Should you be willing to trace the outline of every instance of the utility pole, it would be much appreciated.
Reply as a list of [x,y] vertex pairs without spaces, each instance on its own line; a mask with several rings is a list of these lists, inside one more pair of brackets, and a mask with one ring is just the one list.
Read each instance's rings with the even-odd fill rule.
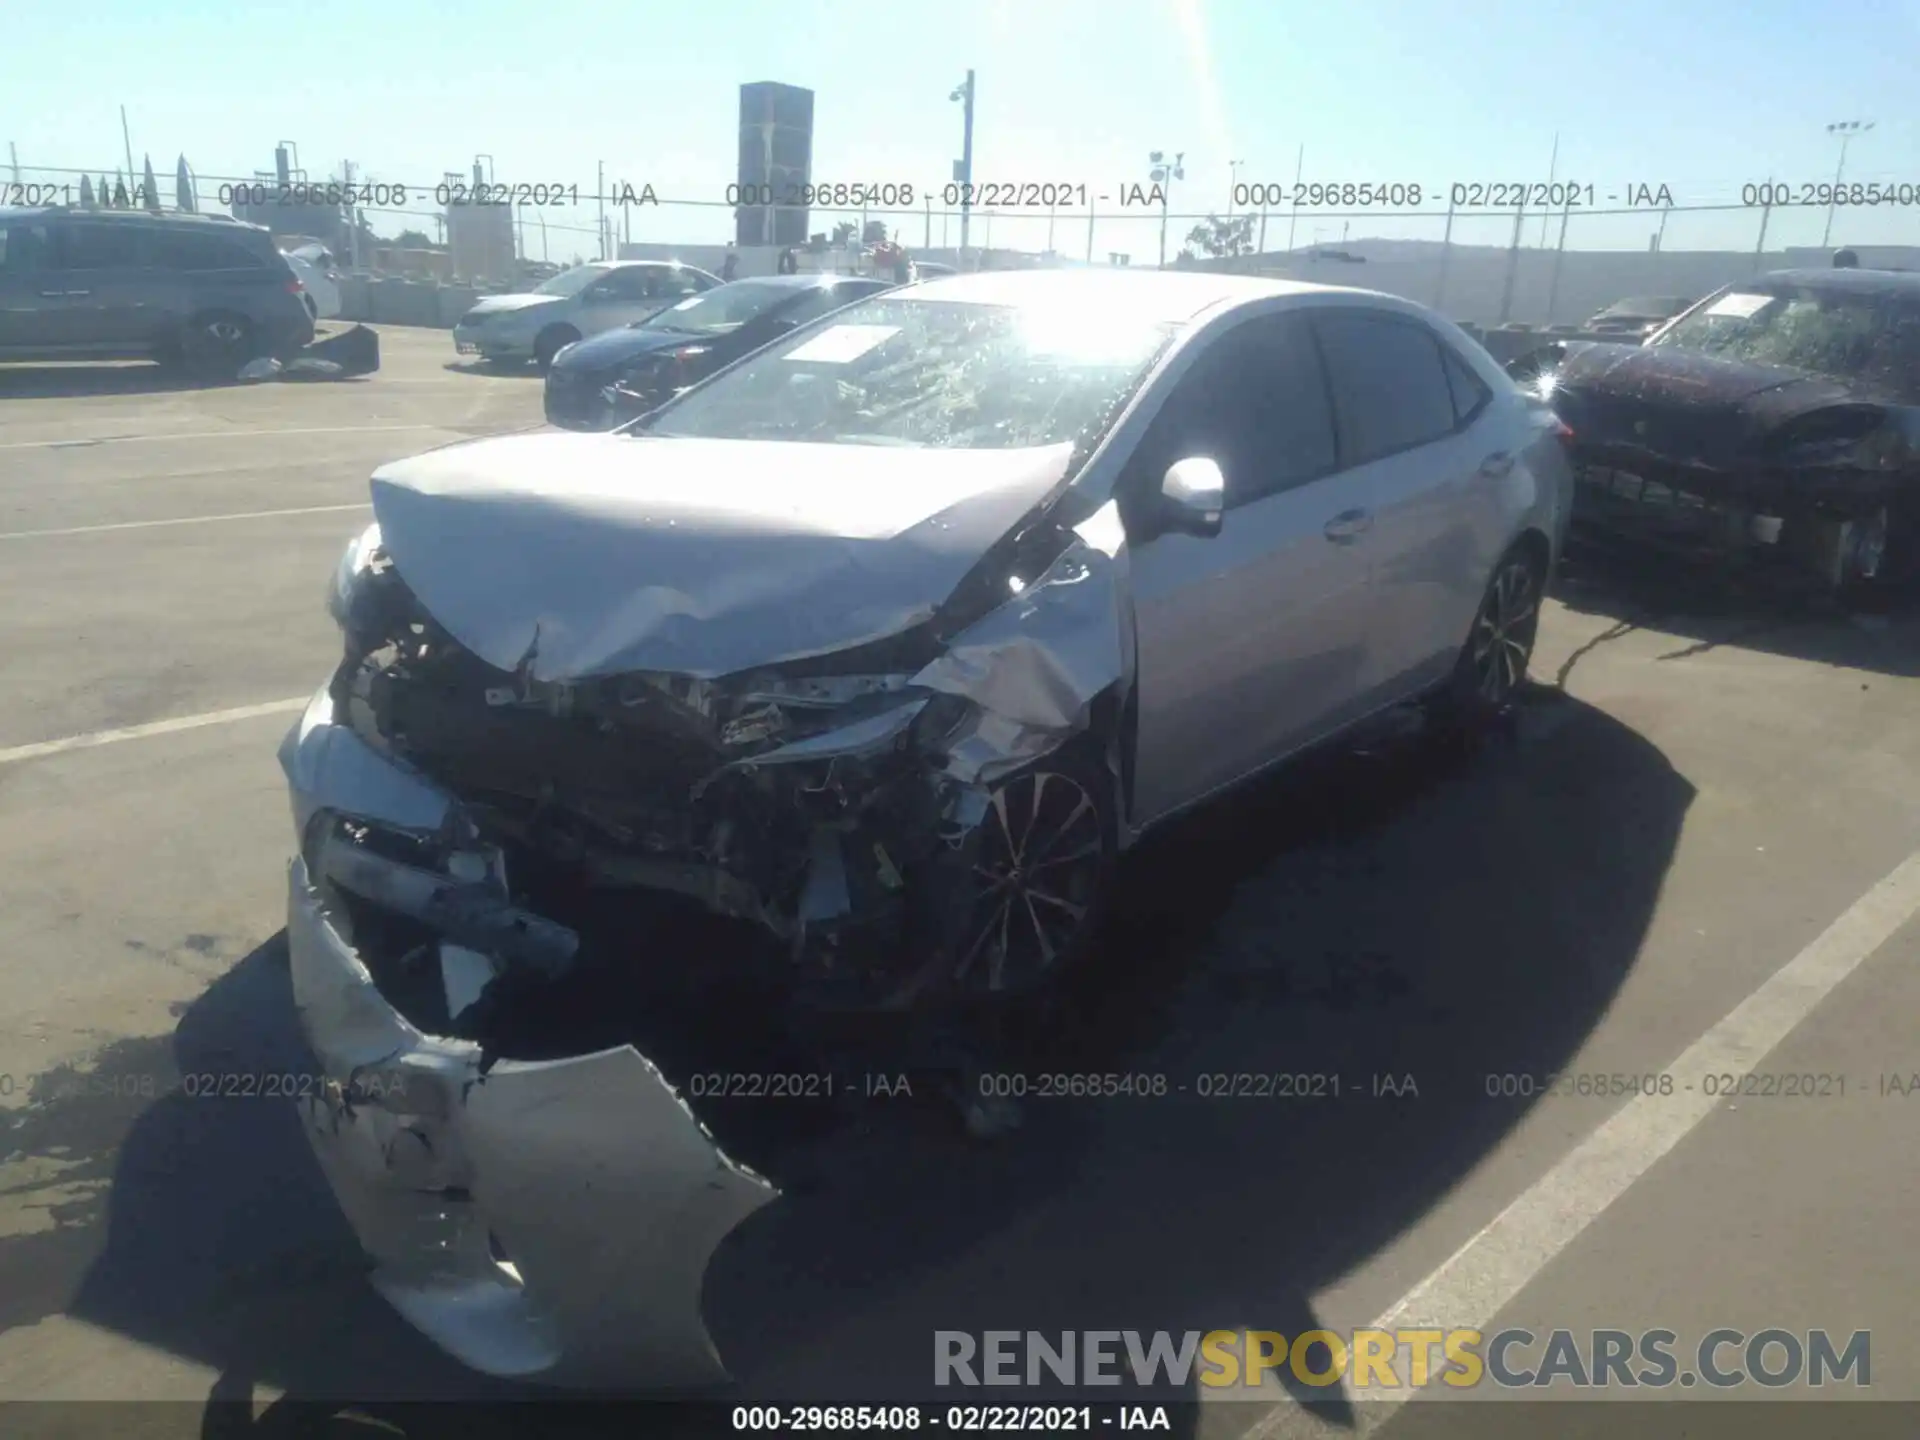
[[10,166],[12,182],[17,188],[20,184],[20,169],[17,154],[17,147],[15,143],[10,141],[9,146]]
[[1227,208],[1226,215],[1229,220],[1233,218],[1235,201],[1234,196],[1238,186],[1238,174],[1246,162],[1238,159],[1229,161],[1230,179],[1229,203]]
[[1162,223],[1160,231],[1160,268],[1165,268],[1169,196],[1171,180],[1184,179],[1183,158],[1185,152],[1176,152],[1170,162],[1165,157],[1165,152],[1153,150],[1150,154],[1150,180],[1161,189],[1162,211]]
[[342,161],[343,182],[349,198],[346,212],[350,269],[357,274],[361,268],[359,215],[352,201],[355,168],[352,160]]
[[1839,189],[1843,175],[1847,149],[1851,139],[1874,128],[1876,121],[1848,121],[1829,124],[1825,127],[1830,135],[1838,135],[1841,143],[1840,155],[1834,182],[1834,194],[1831,200],[1822,243],[1823,247],[1829,246],[1839,197]]
[[961,215],[959,244],[961,268],[964,269],[969,240],[976,82],[975,70],[969,69],[962,85],[950,93],[950,100],[963,103],[963,145],[962,156],[955,166],[954,177],[960,188]]
[[1295,235],[1299,213],[1299,195],[1304,172],[1304,142],[1297,151],[1296,176],[1293,194],[1294,198],[1293,208],[1288,230],[1288,253],[1291,254],[1295,245]]
[[[1548,175],[1548,205],[1550,205],[1550,192],[1557,173],[1557,154],[1559,137],[1557,131],[1554,136]],[[1541,234],[1540,245],[1545,248],[1549,215],[1547,209],[1543,207],[1541,219]]]
[[603,159],[597,163],[597,173],[596,194],[598,203],[599,259],[606,260],[606,239],[607,235],[605,205],[605,167]]
[[[1758,274],[1762,268],[1764,251],[1772,206],[1770,202],[1762,208],[1762,214],[1754,256],[1754,273]],[[1766,188],[1763,192],[1769,196],[1773,194],[1772,186],[1773,182],[1770,173]]]
[[135,173],[132,160],[132,153],[127,115],[125,105],[120,105],[120,117],[122,121],[123,135],[128,176],[130,181]]

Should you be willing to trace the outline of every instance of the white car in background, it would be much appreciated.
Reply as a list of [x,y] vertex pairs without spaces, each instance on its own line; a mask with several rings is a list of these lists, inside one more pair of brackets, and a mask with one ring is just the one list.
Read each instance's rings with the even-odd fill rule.
[[545,280],[528,292],[484,297],[454,325],[453,337],[458,355],[477,355],[487,361],[534,361],[544,370],[564,346],[600,332],[643,321],[677,303],[722,283],[712,273],[672,261],[601,261],[579,265]]
[[285,259],[305,288],[305,299],[314,320],[337,319],[341,312],[338,267],[330,251],[319,245],[310,245],[283,252]]

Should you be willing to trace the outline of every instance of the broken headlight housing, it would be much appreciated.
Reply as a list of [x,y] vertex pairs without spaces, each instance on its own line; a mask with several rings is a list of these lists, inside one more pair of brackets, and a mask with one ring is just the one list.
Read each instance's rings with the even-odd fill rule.
[[381,545],[380,526],[375,522],[348,544],[335,570],[329,587],[327,603],[328,612],[341,627],[345,628],[350,611],[353,594],[362,577],[372,565]]

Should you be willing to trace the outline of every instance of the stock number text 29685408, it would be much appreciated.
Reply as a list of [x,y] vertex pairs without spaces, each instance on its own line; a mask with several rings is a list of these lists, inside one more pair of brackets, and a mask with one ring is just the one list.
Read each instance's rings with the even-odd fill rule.
[[723,203],[737,207],[763,207],[894,208],[911,207],[917,203],[915,186],[908,183],[762,183],[731,183],[725,187]]

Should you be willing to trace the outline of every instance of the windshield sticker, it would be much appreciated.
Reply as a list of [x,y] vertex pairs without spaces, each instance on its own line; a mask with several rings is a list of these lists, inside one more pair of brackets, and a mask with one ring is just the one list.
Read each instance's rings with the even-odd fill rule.
[[848,324],[832,327],[783,357],[789,361],[835,364],[849,363],[872,350],[900,331],[898,326]]
[[1705,313],[1710,316],[1726,316],[1743,319],[1749,318],[1768,305],[1774,302],[1778,297],[1767,295],[1734,292],[1727,295],[1714,303]]

